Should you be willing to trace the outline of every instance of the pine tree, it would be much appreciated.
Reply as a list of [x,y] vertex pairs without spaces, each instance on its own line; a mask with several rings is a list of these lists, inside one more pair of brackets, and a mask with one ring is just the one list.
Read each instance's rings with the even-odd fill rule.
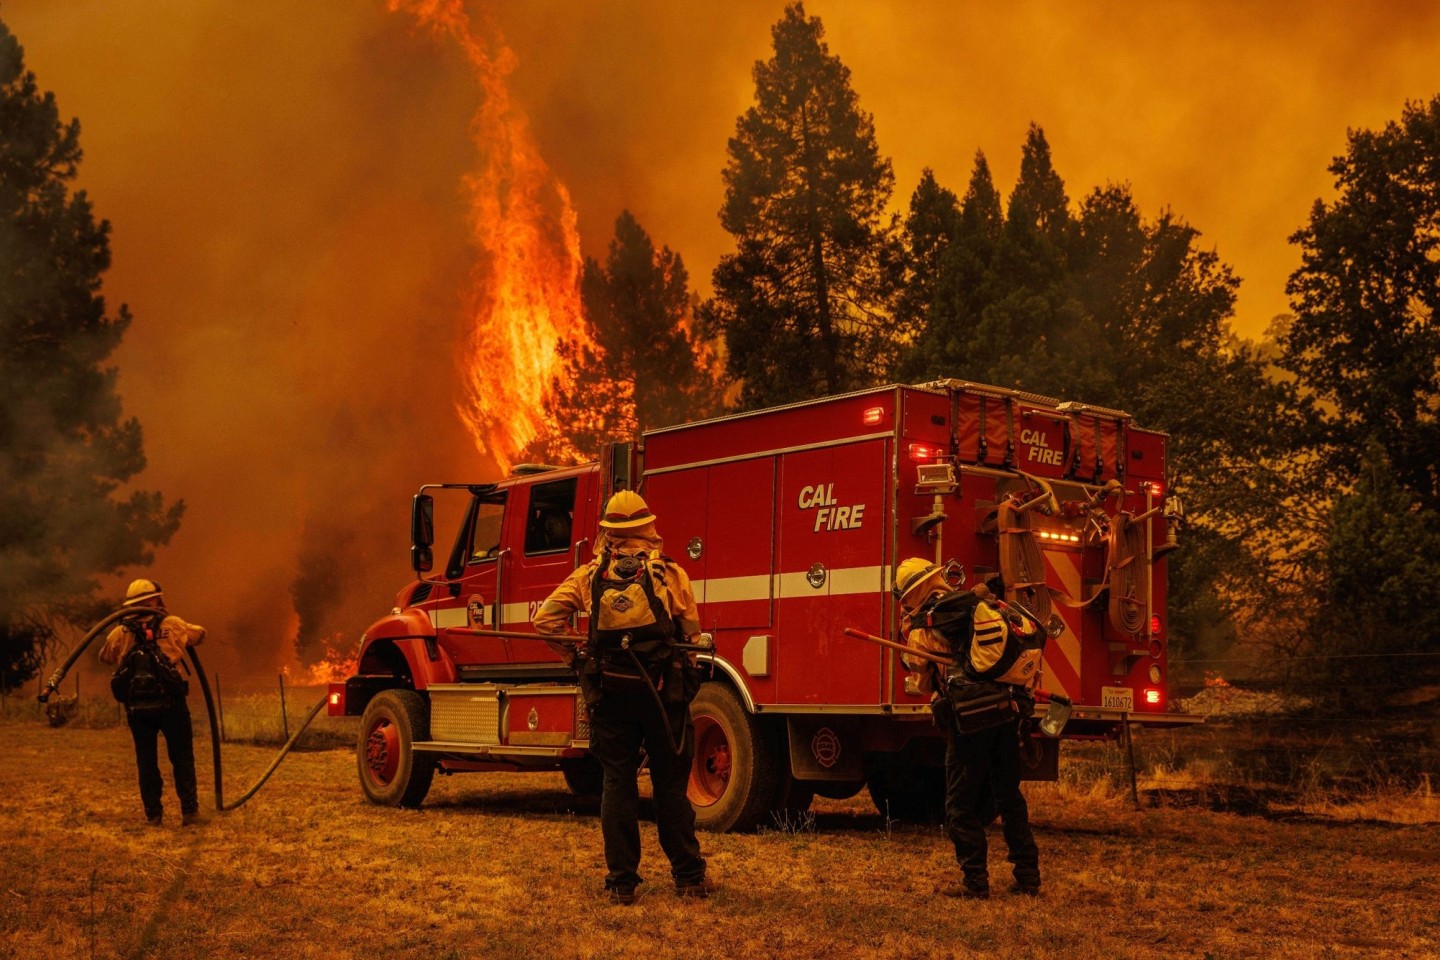
[[624,211],[617,219],[605,264],[586,258],[580,291],[588,342],[562,344],[560,350],[567,376],[557,387],[556,420],[561,433],[532,446],[531,453],[541,459],[594,458],[605,441],[633,437],[642,431],[704,417],[719,407],[719,391],[711,371],[714,361],[709,346],[695,333],[687,272],[680,256],[666,247],[658,248],[629,211]]
[[124,305],[111,317],[99,289],[110,260],[107,221],[96,222],[86,193],[69,189],[81,159],[78,120],[62,123],[53,95],[40,92],[16,38],[0,22],[0,663],[11,686],[34,675],[58,623],[81,622],[93,614],[98,578],[153,559],[152,546],[167,543],[179,525],[183,504],[166,505],[159,492],[120,492],[145,467],[140,424],[133,418],[123,420],[114,367],[103,367],[132,320]]
[[908,213],[903,223],[901,237],[902,257],[900,262],[901,274],[893,313],[897,338],[903,343],[912,343],[924,328],[927,314],[935,293],[935,282],[940,273],[940,262],[957,238],[960,224],[960,201],[953,192],[939,184],[930,168],[926,168],[910,200]]
[[724,174],[726,193],[721,222],[736,239],[737,251],[722,258],[714,273],[715,296],[704,309],[707,322],[725,337],[728,373],[741,382],[740,405],[754,407],[841,392],[882,379],[893,362],[895,341],[886,309],[898,252],[884,214],[894,185],[890,162],[879,154],[872,117],[860,109],[846,66],[825,45],[823,25],[796,2],[772,29],[774,56],[755,65],[756,103],[739,118]]

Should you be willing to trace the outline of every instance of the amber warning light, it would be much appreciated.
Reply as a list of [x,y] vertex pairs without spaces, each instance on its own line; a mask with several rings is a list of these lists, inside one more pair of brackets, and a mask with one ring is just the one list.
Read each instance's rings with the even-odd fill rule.
[[345,709],[345,683],[329,683],[328,687],[327,706],[327,716],[343,716]]

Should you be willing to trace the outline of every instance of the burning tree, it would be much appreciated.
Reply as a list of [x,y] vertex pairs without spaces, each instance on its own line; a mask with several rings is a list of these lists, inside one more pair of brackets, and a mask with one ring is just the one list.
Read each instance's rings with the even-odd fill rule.
[[10,687],[34,676],[58,624],[90,619],[99,577],[152,561],[152,546],[166,543],[179,526],[183,503],[166,504],[157,491],[118,492],[145,467],[140,424],[133,418],[122,420],[116,369],[101,366],[118,345],[132,318],[123,304],[112,317],[98,291],[110,260],[107,221],[96,222],[84,191],[69,191],[81,158],[78,120],[62,123],[52,94],[39,92],[34,75],[24,68],[23,48],[0,22],[0,666]]
[[556,378],[551,419],[555,426],[530,451],[539,459],[562,459],[572,451],[584,457],[596,457],[603,440],[636,436],[640,431],[703,417],[718,407],[719,391],[711,369],[714,355],[694,331],[688,275],[680,256],[666,247],[658,248],[628,210],[619,215],[605,263],[586,258],[581,287],[584,338],[560,345],[566,376]]

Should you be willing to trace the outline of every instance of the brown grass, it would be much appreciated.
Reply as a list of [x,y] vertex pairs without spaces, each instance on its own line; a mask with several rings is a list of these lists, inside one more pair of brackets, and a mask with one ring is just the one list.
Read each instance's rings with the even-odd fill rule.
[[[1433,827],[1275,820],[1191,808],[1130,811],[1124,794],[1103,777],[1027,787],[1046,877],[1045,897],[1037,902],[1004,893],[1003,849],[992,849],[992,879],[1000,893],[989,903],[954,902],[933,892],[957,877],[951,851],[939,828],[891,825],[872,811],[864,794],[848,802],[818,801],[814,821],[748,835],[702,837],[713,875],[724,887],[708,902],[680,902],[672,895],[652,826],[645,826],[647,894],[636,908],[613,907],[599,897],[603,867],[594,804],[574,801],[557,774],[473,775],[438,779],[422,811],[371,807],[358,794],[351,751],[309,752],[291,757],[255,801],[200,828],[179,828],[168,797],[169,823],[159,831],[142,826],[129,740],[124,729],[50,728],[13,719],[0,725],[11,746],[0,772],[0,830],[7,841],[0,873],[0,955],[34,957],[524,957],[694,957],[1031,958],[1434,957],[1440,949],[1440,852]],[[226,791],[235,796],[270,760],[270,747],[229,746]],[[210,780],[202,743],[202,797]]]

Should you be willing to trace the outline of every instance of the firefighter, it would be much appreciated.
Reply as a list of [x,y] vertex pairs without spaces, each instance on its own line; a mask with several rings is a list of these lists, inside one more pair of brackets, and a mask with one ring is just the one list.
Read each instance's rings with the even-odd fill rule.
[[[986,828],[998,812],[1013,869],[1013,892],[1036,897],[1040,889],[1038,851],[1028,821],[1028,808],[1020,787],[1020,717],[979,732],[961,733],[955,725],[951,705],[946,693],[950,677],[946,668],[918,658],[901,655],[906,667],[920,674],[919,688],[932,694],[932,709],[947,735],[945,821],[962,873],[962,884],[941,890],[948,896],[983,899],[989,896]],[[930,601],[953,591],[939,567],[918,557],[903,560],[897,569],[894,590],[902,609],[902,626],[908,645],[920,650],[951,656],[964,653],[936,630],[914,625],[915,616]],[[963,674],[963,655],[957,670]]]
[[[677,895],[704,898],[713,890],[695,832],[695,812],[686,794],[695,745],[689,705],[700,680],[692,658],[669,649],[671,639],[693,640],[699,632],[698,611],[687,574],[664,555],[653,515],[637,492],[622,489],[607,501],[593,560],[573,572],[542,604],[533,621],[536,632],[558,636],[567,633],[573,615],[590,618],[586,657],[566,656],[577,669],[590,714],[590,750],[603,768],[601,822],[607,868],[605,887],[611,902],[629,905],[638,899],[640,847],[637,774],[643,749],[648,758],[660,845],[670,861]],[[625,649],[617,649],[603,619],[614,609],[637,624],[621,633]],[[626,676],[635,664],[653,671],[658,680]],[[641,640],[647,629],[659,629],[667,635],[657,643]],[[629,651],[646,648],[655,666],[638,654],[632,658]],[[657,621],[641,627],[641,619]]]
[[[141,798],[148,825],[159,826],[163,823],[163,781],[158,761],[158,735],[163,734],[180,805],[182,826],[201,822],[197,793],[192,721],[187,701],[188,686],[181,673],[186,647],[200,644],[206,635],[204,629],[170,613],[161,617],[121,621],[108,635],[99,655],[102,662],[119,666],[111,688],[126,707],[127,719],[134,743]],[[159,583],[138,578],[130,584],[122,606],[145,606],[167,612]]]

